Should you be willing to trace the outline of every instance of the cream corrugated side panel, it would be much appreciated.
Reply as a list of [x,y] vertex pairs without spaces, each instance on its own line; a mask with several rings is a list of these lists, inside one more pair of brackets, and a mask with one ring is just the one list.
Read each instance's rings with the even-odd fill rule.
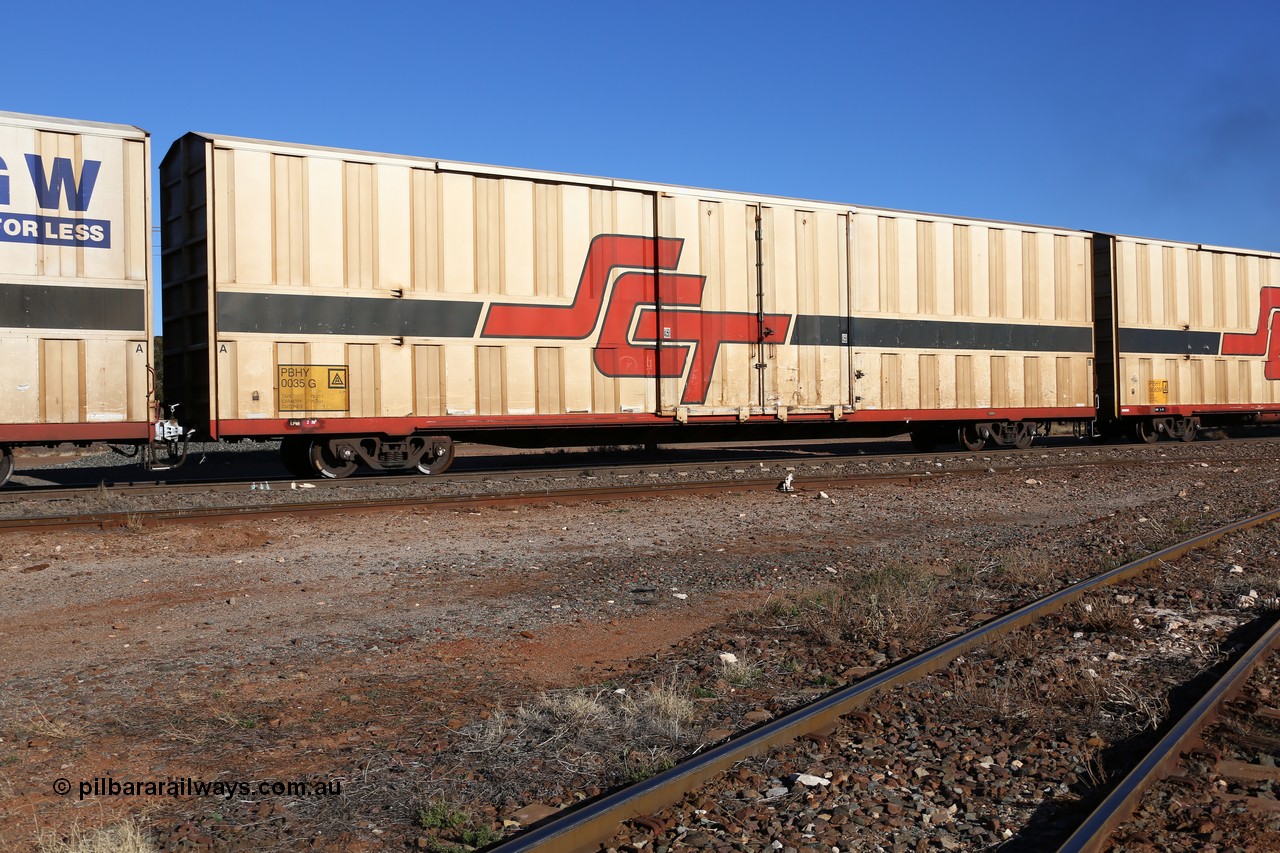
[[272,281],[273,252],[272,241],[271,155],[267,153],[241,150],[233,153],[235,163],[231,201],[234,206],[235,255],[231,281],[243,284],[262,285]]
[[[280,344],[279,347],[298,347],[299,356],[293,360],[277,361],[275,351],[277,347],[267,340],[242,340],[231,350],[238,357],[234,368],[238,373],[234,386],[236,415],[219,412],[222,418],[262,418],[274,415],[277,411],[277,379],[276,366],[281,363],[288,364],[307,364],[304,344]],[[219,374],[219,384],[226,382],[226,374]],[[256,392],[258,400],[252,399]]]
[[1133,325],[1139,323],[1138,308],[1138,293],[1136,285],[1136,245],[1126,240],[1116,240],[1115,245],[1115,256],[1114,260],[1116,279],[1115,283],[1118,319],[1118,325]]
[[1007,313],[1005,317],[1011,319],[1028,319],[1028,307],[1025,301],[1021,277],[1023,272],[1023,243],[1021,231],[1010,228],[1000,228],[1003,251],[1003,287],[1005,288]]
[[592,411],[599,412],[617,413],[621,411],[618,402],[618,380],[603,375],[593,369],[590,373],[592,384]]
[[[966,261],[961,269],[957,262],[956,229],[947,223],[934,223],[933,232],[934,238],[932,274],[932,287],[928,289],[930,299],[927,314],[931,316],[948,315],[953,314],[957,288],[962,288],[971,305],[974,301],[973,296],[974,285],[972,264]],[[961,251],[967,251],[971,246],[966,242]]]
[[974,357],[969,354],[956,354],[954,360],[955,404],[957,408],[970,409],[977,407],[981,396],[977,390],[974,365]]
[[343,163],[338,160],[315,157],[305,159],[306,200],[307,282],[314,287],[337,288],[345,286],[345,239],[343,177]]
[[377,231],[374,174],[374,165],[366,163],[344,162],[343,169],[345,230],[346,287],[352,289],[370,289],[374,287],[376,278],[375,264],[376,260],[375,243]]
[[592,348],[585,346],[568,346],[562,350],[560,363],[563,370],[563,401],[564,411],[568,413],[588,413],[593,411],[593,377],[597,374],[594,368]]
[[888,410],[904,409],[905,383],[901,368],[902,355],[898,353],[882,353],[877,354],[880,366],[879,372],[880,378],[880,408]]
[[42,339],[41,344],[41,421],[45,423],[72,423],[81,421],[82,340]]
[[147,394],[150,386],[150,379],[147,368],[150,360],[150,353],[153,345],[152,341],[133,340],[126,342],[127,366],[127,380],[126,415],[129,420],[138,421],[149,420],[153,414],[148,408]]
[[[987,226],[974,224],[966,227],[969,261],[971,269],[970,275],[972,284],[970,306],[971,316],[984,318],[992,315],[993,302],[990,248],[990,236],[992,229]],[[954,306],[954,296],[943,295],[940,305],[944,312],[954,315],[959,313]]]
[[442,368],[442,347],[434,345],[414,345],[413,349],[414,371],[414,415],[421,417],[439,417],[444,415],[444,398],[442,393],[445,379]]
[[[238,369],[239,364],[238,355],[239,343],[235,341],[221,340],[216,343],[216,374],[217,378],[216,399],[211,414],[217,419],[235,419],[240,417],[238,399],[239,376]],[[274,398],[269,405],[274,409],[276,404]]]
[[272,208],[275,222],[274,245],[274,271],[273,282],[283,286],[294,287],[306,285],[306,235],[305,231],[306,209],[305,162],[300,156],[272,155],[274,197]]
[[444,345],[445,405],[446,414],[466,416],[477,414],[477,358],[475,345]]
[[1241,289],[1244,284],[1240,275],[1241,270],[1236,258],[1223,255],[1222,260],[1224,299],[1227,308],[1224,326],[1243,331],[1247,330],[1251,331],[1255,328],[1257,315],[1246,316],[1241,305]]
[[537,347],[533,359],[536,370],[536,409],[539,414],[563,414],[563,380],[562,349],[553,347]]
[[[0,269],[13,276],[36,276],[39,271],[41,246],[34,244],[0,241]],[[37,152],[38,134],[33,128],[0,125],[0,150],[7,152]],[[11,200],[16,204],[32,190],[29,185],[15,179],[10,175]],[[33,211],[36,206],[33,194],[29,203]],[[0,395],[0,407],[5,404]],[[8,164],[13,169],[17,164]]]
[[531,345],[515,344],[508,344],[505,348],[506,367],[505,374],[505,413],[515,415],[525,415],[537,413],[537,383],[538,379],[535,347]]
[[562,287],[562,272],[560,252],[561,212],[561,194],[559,185],[534,184],[534,219],[535,233],[534,240],[536,264],[535,269],[535,295],[543,297],[560,295]]
[[377,404],[380,415],[387,417],[402,417],[412,415],[414,410],[413,365],[413,347],[391,343],[378,345],[377,350]]
[[[797,225],[799,217],[795,208],[765,208],[765,272],[764,305],[765,313],[795,314],[797,307],[798,288],[797,273]],[[792,406],[800,405],[799,373],[797,359],[797,347],[768,347],[764,361],[768,366],[765,370],[765,406],[781,405]],[[749,400],[751,395],[744,391],[743,397]]]
[[553,294],[572,302],[593,236],[591,229],[591,192],[588,188],[579,186],[562,186],[560,190],[561,200],[560,212],[562,225],[560,252],[561,264],[557,286]]
[[[146,280],[146,231],[141,229],[145,218],[145,197],[139,197],[128,188],[143,186],[148,179],[144,162],[142,144],[115,139],[85,135],[81,144],[82,159],[75,162],[75,173],[83,187],[83,159],[100,160],[102,164],[86,215],[96,219],[105,219],[113,223],[112,249],[107,251],[78,249],[80,274],[89,278],[104,280],[117,279]],[[117,172],[123,172],[124,186],[116,186],[113,177]],[[67,215],[61,209],[58,215]],[[136,151],[136,159],[130,156]]]
[[[50,244],[36,244],[37,258],[37,274],[52,277],[73,277],[77,274],[75,250]],[[77,166],[77,174],[81,173],[79,167],[82,162],[77,156],[75,137],[68,134],[41,131],[37,133],[36,152],[43,160],[46,170],[50,170],[55,158],[61,157],[71,159]],[[65,198],[60,196],[58,214],[64,213]],[[53,213],[53,211],[41,211],[45,213]]]
[[502,181],[502,235],[503,293],[508,296],[531,297],[535,295],[535,236],[533,220],[534,206],[534,194],[533,185],[527,181],[508,179]]
[[[1009,380],[1004,373],[1003,362],[997,363],[995,358],[985,355],[974,355],[973,360],[973,385],[974,401],[980,409],[989,409],[1009,395],[1006,390],[1009,385]],[[997,370],[1001,372],[997,379]]]
[[[819,211],[814,214],[813,242],[815,279],[812,286],[816,297],[814,307],[817,314],[824,316],[847,317],[847,292],[845,272],[846,262],[844,248],[845,216],[834,211]],[[806,405],[825,407],[848,404],[848,358],[844,347],[818,347],[819,365],[817,380]]]
[[1166,254],[1163,245],[1148,244],[1143,247],[1147,258],[1147,273],[1149,282],[1150,304],[1150,320],[1153,325],[1161,326],[1171,324],[1175,320],[1166,312],[1167,302],[1165,291],[1168,284],[1165,266]]
[[0,335],[0,385],[6,392],[0,395],[0,422],[36,422],[39,417],[39,396],[40,388],[39,369],[40,345],[38,339],[27,337],[11,337]]
[[1036,274],[1038,312],[1036,318],[1042,320],[1058,320],[1055,309],[1055,275],[1057,268],[1055,261],[1055,249],[1054,234],[1037,232],[1033,235],[1036,242],[1037,267]]
[[1054,359],[1055,379],[1054,385],[1055,391],[1055,398],[1051,404],[1061,407],[1073,406],[1078,398],[1083,396],[1082,390],[1076,387],[1073,367],[1074,357],[1058,357]]
[[[696,241],[687,242],[682,253],[682,266],[705,277],[701,306],[704,311],[726,310],[728,293],[722,238],[726,206],[716,202],[692,200],[696,202],[696,218],[677,217],[679,221],[677,227],[692,228],[691,233],[696,235]],[[722,347],[704,405],[713,407],[733,404],[726,397],[726,378],[730,367],[738,361],[737,352],[729,352],[729,347]],[[686,253],[690,255],[690,264],[684,263]],[[693,353],[689,360],[697,356]]]
[[1022,393],[1021,404],[1028,407],[1034,407],[1048,405],[1043,389],[1042,360],[1039,356],[1024,356],[1022,360]]
[[[797,272],[796,313],[804,315],[820,314],[822,280],[819,271],[819,225],[817,212],[796,211],[795,216],[795,228],[797,245],[796,268]],[[796,354],[798,373],[798,395],[793,404],[798,407],[814,407],[818,405],[822,395],[822,347],[798,347]]]
[[1212,253],[1198,250],[1194,250],[1193,255],[1200,297],[1200,313],[1199,322],[1202,328],[1207,327],[1212,328],[1220,325],[1221,317],[1215,293],[1212,257]]
[[484,416],[500,415],[505,414],[505,399],[506,395],[505,380],[505,348],[500,346],[481,346],[476,348],[476,414]]
[[1186,249],[1186,268],[1188,295],[1188,313],[1190,325],[1194,328],[1202,328],[1206,326],[1211,315],[1211,301],[1206,293],[1202,277],[1202,265],[1199,251],[1192,249]]
[[502,215],[501,184],[498,179],[478,177],[473,182],[475,202],[475,247],[477,293],[489,295],[501,295],[503,291],[502,282]]
[[84,340],[84,361],[85,365],[84,384],[85,417],[88,422],[119,422],[125,420],[128,402],[128,365],[126,341],[91,339]]
[[[665,196],[660,198],[660,222],[659,233],[666,238],[681,238],[683,242],[676,273],[686,275],[703,275],[702,248],[700,244],[701,226],[698,198],[690,196]],[[661,398],[667,412],[681,405],[683,390],[696,352],[691,351],[685,360],[684,376],[661,378]],[[649,401],[646,389],[635,385],[635,380],[622,379],[619,384],[619,403],[623,411],[644,411]],[[664,328],[689,328],[691,323],[687,316],[679,317],[673,309],[663,313],[658,334],[662,338]],[[704,289],[702,310],[715,310],[715,306],[708,304],[708,299],[716,299],[716,286],[709,281]],[[708,402],[716,398],[717,388],[714,382],[708,389]],[[637,396],[637,392],[646,392],[643,396]],[[672,331],[677,337],[682,333]]]
[[1020,389],[1015,393],[1012,383],[1007,356],[991,356],[985,359],[989,364],[989,369],[991,396],[990,406],[998,408],[1004,408],[1014,405],[1016,400],[1020,399]]
[[[904,253],[913,248],[915,253],[914,286],[911,286],[910,276],[904,277],[902,304],[912,306],[903,310],[916,315],[931,316],[936,314],[937,292],[944,281],[950,287],[954,270],[948,270],[946,277],[940,282],[938,275],[940,266],[939,249],[942,231],[950,235],[950,228],[928,220],[916,222],[913,230],[900,229],[901,247]],[[910,233],[914,233],[915,243],[913,247],[908,246]],[[907,261],[904,256],[903,267],[905,271]]]
[[[926,258],[922,261],[931,268],[924,273],[927,277],[932,271],[931,260],[928,256],[931,250],[933,223],[902,217],[894,220],[893,232],[896,249],[895,273],[887,283],[894,291],[889,297],[889,304],[894,306],[894,311],[904,314],[916,314],[921,311],[919,296],[921,273],[921,243],[923,239]],[[922,228],[929,232],[928,237],[921,234]]]
[[[716,300],[726,311],[753,312],[756,298],[755,206],[732,201],[716,204],[703,202],[707,208],[714,211],[714,216],[702,218],[714,223],[713,240],[704,252],[703,263],[710,274],[714,262],[715,277],[708,277],[707,288],[716,287]],[[755,400],[754,385],[755,376],[754,361],[755,346],[749,344],[724,346],[717,364],[719,386],[716,395],[717,404],[729,406],[748,406]]]
[[1171,324],[1180,325],[1189,325],[1189,285],[1187,272],[1189,256],[1188,250],[1184,247],[1172,247],[1166,247],[1164,252],[1165,280],[1165,315]]
[[853,313],[878,312],[880,305],[878,247],[879,218],[876,214],[854,213],[850,233],[850,251],[853,261],[851,288]]
[[412,256],[411,171],[408,167],[379,164],[375,167],[376,224],[376,287],[383,290],[401,290],[407,292],[412,286]]
[[412,189],[411,193],[413,248],[413,287],[417,292],[438,293],[443,290],[443,260],[440,250],[441,231],[439,221],[443,205],[440,192],[441,175],[422,169],[414,169],[412,173]]
[[475,247],[475,216],[473,180],[470,176],[446,173],[439,176],[439,214],[437,225],[440,235],[438,243],[442,258],[443,291],[447,293],[471,294],[476,292]]
[[1028,319],[1041,319],[1039,272],[1039,247],[1035,233],[1021,232],[1022,256],[1021,284],[1022,292],[1023,316]]
[[933,354],[922,354],[918,356],[919,368],[919,406],[923,409],[935,409],[941,406],[941,396],[939,392],[940,383],[938,367],[938,356]]
[[1005,230],[998,228],[987,228],[985,233],[987,261],[987,273],[986,282],[988,307],[984,310],[981,306],[975,306],[974,313],[981,312],[980,316],[991,316],[1010,319],[1020,319],[1020,310],[1014,314],[1009,299],[1009,289],[1006,272]]
[[381,415],[379,403],[379,381],[378,346],[371,344],[348,344],[346,362],[348,366],[350,417],[377,417]]
[[[876,310],[894,314],[900,310],[900,273],[901,256],[899,248],[899,220],[888,216],[880,216],[877,221],[877,237],[876,262],[878,297]],[[913,259],[915,254],[913,249],[909,255]]]

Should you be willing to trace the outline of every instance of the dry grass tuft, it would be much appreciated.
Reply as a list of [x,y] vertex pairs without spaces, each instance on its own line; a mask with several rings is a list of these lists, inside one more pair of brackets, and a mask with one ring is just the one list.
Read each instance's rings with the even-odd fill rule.
[[85,830],[75,826],[66,835],[43,831],[37,841],[37,850],[41,853],[158,853],[159,849],[150,836],[143,822],[135,817],[111,826]]

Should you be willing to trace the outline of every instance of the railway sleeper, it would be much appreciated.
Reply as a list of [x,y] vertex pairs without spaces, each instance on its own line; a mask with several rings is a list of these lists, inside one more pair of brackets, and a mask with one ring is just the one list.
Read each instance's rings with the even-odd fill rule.
[[414,470],[422,474],[439,474],[449,467],[454,457],[454,444],[448,436],[412,435],[405,437],[355,436],[325,437],[290,437],[283,440],[281,446],[281,459],[287,470],[299,477],[319,476],[331,479],[341,479],[350,475],[361,465],[377,471],[401,471]]

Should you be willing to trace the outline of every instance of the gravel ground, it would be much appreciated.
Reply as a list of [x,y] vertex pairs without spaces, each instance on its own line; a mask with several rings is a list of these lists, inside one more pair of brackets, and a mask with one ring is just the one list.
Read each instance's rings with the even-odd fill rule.
[[[842,684],[1065,582],[1273,504],[1280,475],[1275,440],[1125,448],[1071,448],[1081,463],[1108,455],[1151,460],[1147,467],[1036,467],[1057,460],[1058,450],[1019,454],[1020,468],[965,479],[934,478],[813,493],[728,493],[582,505],[376,513],[342,519],[281,517],[222,526],[4,535],[0,540],[0,793],[0,844],[13,849],[137,815],[163,847],[366,850],[468,846],[613,784],[650,773],[692,749]],[[319,779],[343,783],[337,796],[77,796],[79,782],[105,777],[244,780]],[[968,773],[965,729],[942,729],[946,703],[909,723],[933,741],[935,782],[948,759]],[[999,469],[1013,453],[843,463],[858,470],[945,470],[950,464]],[[792,767],[745,768],[740,790],[768,794],[773,779],[799,800],[789,776],[817,766],[811,758]],[[954,835],[964,845],[987,844],[1036,803],[1019,793],[1006,814],[982,812],[981,836]],[[884,813],[862,828],[868,845],[915,844],[927,836],[887,832]],[[952,678],[999,679],[1012,647]],[[1250,569],[1249,580],[1263,598],[1275,596],[1276,572]],[[1050,729],[1038,748],[1066,756],[1069,730]],[[892,706],[870,709],[869,738],[883,720],[910,721]],[[1079,771],[1068,791],[1042,795],[1053,803],[1082,797]],[[1123,634],[1108,651],[1143,657]],[[69,796],[50,790],[57,777],[76,783]],[[1193,668],[1213,658],[1212,649],[1189,652]],[[1119,742],[1116,732],[1097,730],[1105,745]],[[1068,758],[1040,770],[1047,781]]]

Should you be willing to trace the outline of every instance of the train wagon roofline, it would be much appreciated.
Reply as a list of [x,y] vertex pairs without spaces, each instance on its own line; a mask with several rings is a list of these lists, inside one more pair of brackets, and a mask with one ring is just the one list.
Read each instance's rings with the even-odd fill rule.
[[131,138],[146,138],[150,136],[149,131],[134,125],[113,123],[4,111],[0,111],[0,123],[23,126],[47,130],[53,127],[65,127],[68,133],[87,132]]
[[185,135],[201,137],[215,144],[224,143],[238,148],[300,156],[329,156],[343,159],[353,157],[367,162],[394,164],[419,163],[436,171],[516,178],[554,183],[568,183],[597,188],[627,190],[660,194],[696,195],[709,200],[721,200],[784,205],[806,209],[900,216],[929,221],[1013,227],[1024,230],[1060,234],[1085,235],[1095,233],[1088,230],[996,219],[910,210],[737,191],[669,184],[476,163],[438,158],[284,142],[193,131]]
[[1240,255],[1273,259],[1280,259],[1280,252],[1273,252],[1265,250],[1236,247],[1230,247],[1143,236],[1097,231],[1092,231],[1093,235],[1142,244],[1158,245],[1164,247],[1182,248],[1227,254]]

